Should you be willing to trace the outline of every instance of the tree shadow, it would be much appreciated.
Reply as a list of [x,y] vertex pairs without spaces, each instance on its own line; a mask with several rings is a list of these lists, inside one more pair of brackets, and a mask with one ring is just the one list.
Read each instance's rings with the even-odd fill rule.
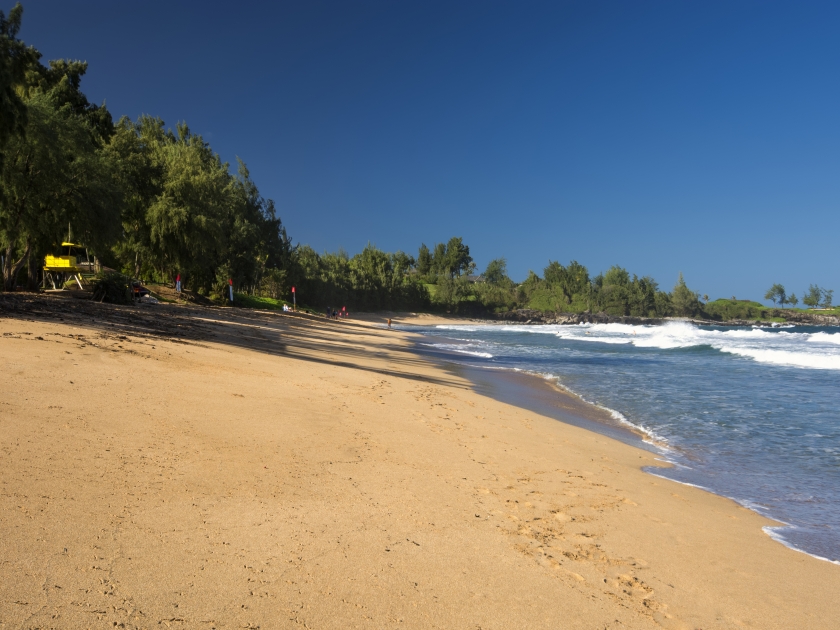
[[[125,335],[192,344],[210,342],[313,363],[356,369],[381,375],[431,384],[468,388],[453,373],[451,378],[420,374],[430,361],[416,355],[408,348],[396,343],[377,343],[374,347],[365,342],[377,332],[370,327],[345,320],[337,321],[301,313],[270,312],[233,308],[151,304],[127,306],[96,303],[92,301],[32,293],[0,293],[0,318],[41,322],[57,322],[98,331],[103,334],[116,336]],[[377,365],[370,365],[371,358],[379,360]]]

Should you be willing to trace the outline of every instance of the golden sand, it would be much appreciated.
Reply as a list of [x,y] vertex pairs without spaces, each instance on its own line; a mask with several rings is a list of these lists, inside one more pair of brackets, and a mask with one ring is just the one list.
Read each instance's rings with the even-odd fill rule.
[[785,548],[761,531],[770,521],[726,499],[640,471],[657,463],[649,452],[480,396],[467,383],[412,353],[410,335],[357,322],[332,322],[281,315],[157,305],[135,311],[110,307],[59,319],[0,312],[0,358],[3,376],[0,428],[0,628],[764,628],[835,628],[840,626],[840,567]]

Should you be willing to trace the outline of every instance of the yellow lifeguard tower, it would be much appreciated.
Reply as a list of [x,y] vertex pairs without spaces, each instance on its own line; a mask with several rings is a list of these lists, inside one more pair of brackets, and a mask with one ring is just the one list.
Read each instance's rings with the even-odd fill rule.
[[80,288],[84,290],[82,283],[83,278],[82,274],[92,274],[96,272],[97,262],[95,258],[91,261],[87,248],[83,245],[65,241],[61,243],[62,254],[56,255],[47,255],[44,260],[44,270],[43,284],[45,288],[48,282],[52,285],[53,289],[60,289],[68,279],[75,279]]

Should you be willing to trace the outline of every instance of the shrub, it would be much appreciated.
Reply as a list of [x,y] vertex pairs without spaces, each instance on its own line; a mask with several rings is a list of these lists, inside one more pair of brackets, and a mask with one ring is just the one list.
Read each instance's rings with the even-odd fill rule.
[[130,279],[126,276],[117,272],[109,271],[97,274],[93,287],[93,299],[97,301],[118,304],[130,304],[132,300],[130,285]]

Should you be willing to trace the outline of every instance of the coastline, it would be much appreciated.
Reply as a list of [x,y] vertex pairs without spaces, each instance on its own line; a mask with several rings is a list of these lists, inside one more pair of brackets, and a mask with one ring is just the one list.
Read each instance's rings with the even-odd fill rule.
[[[657,439],[625,419],[618,412],[586,400],[578,394],[564,387],[554,378],[539,373],[503,367],[476,366],[464,362],[464,355],[435,348],[424,342],[431,338],[423,336],[416,340],[415,349],[422,356],[430,358],[440,364],[442,368],[469,381],[477,393],[495,400],[615,439],[637,448],[654,449],[657,445]],[[414,334],[410,329],[402,328],[407,332]]]
[[[438,314],[404,312],[368,313],[358,313],[358,318],[365,321],[374,321],[391,316],[394,322],[404,325],[426,326],[439,324],[462,325],[544,325],[548,324],[561,325],[575,325],[583,323],[600,324],[618,323],[619,324],[656,326],[682,322],[703,326],[734,327],[748,326],[778,327],[783,323],[769,319],[739,319],[721,320],[680,317],[670,317],[658,318],[635,316],[616,316],[603,313],[554,313],[523,309],[495,314],[493,317],[475,318]],[[770,316],[785,320],[783,325],[818,326],[840,326],[840,317],[816,312],[793,312],[783,309],[768,309]]]
[[51,316],[0,311],[0,345],[14,395],[2,406],[2,481],[0,621],[9,626],[124,623],[126,627],[240,625],[334,627],[459,627],[469,624],[494,627],[833,627],[831,603],[840,585],[839,568],[783,547],[761,530],[775,523],[722,497],[647,474],[644,467],[660,465],[653,453],[475,392],[469,381],[414,353],[412,334],[381,330],[382,322],[328,322],[273,314],[169,306],[102,309]]
[[[636,393],[647,391],[648,385],[637,378],[630,386],[620,378],[613,380],[589,369],[588,363],[600,361],[600,355],[577,357],[577,346],[563,347],[567,353],[539,354],[552,351],[549,346],[531,345],[529,340],[550,339],[563,328],[556,325],[526,329],[505,326],[503,335],[491,326],[418,327],[422,337],[417,346],[422,354],[453,364],[473,383],[478,391],[505,402],[656,452],[671,468],[654,474],[728,498],[760,515],[784,524],[765,531],[779,543],[823,561],[840,565],[831,525],[836,497],[828,491],[831,476],[822,482],[798,474],[797,462],[777,459],[772,443],[765,455],[761,443],[753,444],[749,453],[738,451],[725,434],[716,441],[697,439],[691,414],[714,414],[716,409],[707,410],[702,398],[685,398],[681,383],[690,386],[695,374],[685,373],[669,382],[670,395],[662,396],[662,387],[658,391],[660,402],[649,411]],[[686,348],[707,343],[720,350],[719,344],[689,335],[677,338],[644,337],[639,327],[642,353],[648,348]],[[764,359],[728,341],[721,350],[757,361]],[[704,395],[726,397],[728,380],[706,386]],[[773,356],[768,363],[786,366],[812,366],[797,354],[794,361]],[[795,419],[784,421],[784,407],[779,419],[767,422],[761,427],[771,432],[781,423],[789,431]],[[560,401],[570,396],[584,406],[569,415]],[[629,332],[601,333],[622,348],[631,346],[621,345]],[[672,427],[669,419],[685,413],[690,422]],[[818,433],[831,433],[823,426],[807,430],[807,437],[824,437]],[[782,332],[776,339],[803,337],[801,328],[789,333]],[[757,334],[762,342],[768,338],[765,332],[749,331],[742,334],[751,340]],[[504,384],[511,379],[520,380],[522,392]],[[800,493],[788,500],[784,489],[796,487]],[[816,333],[813,340],[822,342],[830,331]],[[599,340],[581,334],[562,339]],[[747,392],[755,381],[733,390]],[[711,366],[692,365],[701,372]],[[730,402],[728,413],[738,413]],[[823,444],[823,451],[830,453],[829,444]],[[546,388],[553,389],[553,395],[546,396]],[[807,448],[798,457],[806,459]]]

